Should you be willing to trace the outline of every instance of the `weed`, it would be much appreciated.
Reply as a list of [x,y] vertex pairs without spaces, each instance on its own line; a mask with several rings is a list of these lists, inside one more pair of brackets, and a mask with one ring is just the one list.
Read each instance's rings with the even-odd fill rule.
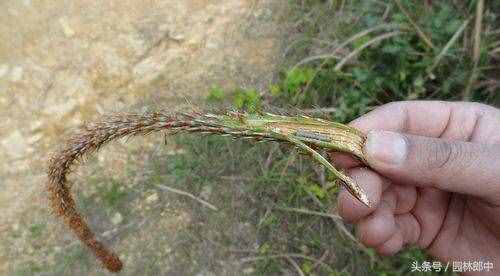
[[225,96],[223,89],[218,86],[213,86],[208,93],[207,100],[209,102],[220,102],[224,100]]
[[[300,49],[288,49],[287,63],[289,70],[285,69],[283,84],[294,91],[287,91],[284,103],[291,102],[305,106],[322,106],[337,107],[336,118],[347,121],[367,111],[369,107],[391,101],[415,99],[426,99],[459,100],[468,84],[473,62],[470,52],[469,40],[465,36],[472,27],[469,23],[464,32],[460,30],[462,26],[474,12],[475,5],[469,7],[451,4],[446,2],[435,2],[430,6],[420,2],[408,1],[399,1],[403,10],[391,2],[384,4],[374,1],[350,1],[340,8],[338,5],[316,1],[300,1],[297,5],[298,29],[303,36],[300,44],[291,43]],[[356,51],[369,41],[380,35],[380,30],[395,26],[405,32],[400,35],[383,40],[362,50],[339,71],[338,66],[341,59]],[[497,88],[483,86],[473,91],[471,98],[477,101],[498,102],[498,93],[490,91]],[[477,67],[484,67],[495,60],[491,58],[487,58],[484,51]],[[485,16],[483,25],[494,26],[494,17]],[[269,90],[274,95],[278,90],[274,84]],[[287,86],[291,75],[295,81],[292,86]],[[488,77],[482,73],[478,73],[484,81]],[[422,34],[430,41],[432,47],[423,39]],[[415,26],[419,29],[422,35],[413,30]],[[352,40],[347,46],[341,42]],[[404,10],[410,10],[412,14],[405,14]],[[488,45],[483,44],[482,49],[487,49]],[[308,15],[307,20],[303,18],[304,13]],[[456,33],[456,38],[449,43]],[[321,54],[310,55],[317,52]],[[331,28],[325,26],[336,26]]]
[[237,89],[234,94],[234,98],[233,103],[236,108],[243,110],[247,110],[251,112],[255,112],[256,111],[261,110],[262,100],[260,95],[256,90],[252,89]]
[[128,193],[124,188],[123,184],[115,180],[111,180],[110,183],[106,183],[106,185],[98,186],[97,191],[101,196],[101,197],[104,202],[106,208],[117,211],[122,203],[126,200],[123,200],[127,197]]
[[39,239],[43,234],[44,230],[45,232],[46,224],[44,223],[35,223],[30,226],[29,227],[28,229],[32,238],[35,240]]

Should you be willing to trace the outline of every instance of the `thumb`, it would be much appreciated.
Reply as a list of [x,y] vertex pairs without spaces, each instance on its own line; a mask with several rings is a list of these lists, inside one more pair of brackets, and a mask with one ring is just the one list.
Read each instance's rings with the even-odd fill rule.
[[496,202],[500,202],[500,145],[484,144],[408,135],[387,131],[370,131],[368,135],[364,150],[368,162],[371,167],[388,178],[403,184],[408,183],[419,186],[433,187],[447,191],[472,195],[490,199]]

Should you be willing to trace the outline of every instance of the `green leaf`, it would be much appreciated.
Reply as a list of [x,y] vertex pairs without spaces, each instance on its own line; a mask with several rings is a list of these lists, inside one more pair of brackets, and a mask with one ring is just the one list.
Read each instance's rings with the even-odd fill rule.
[[356,39],[353,43],[353,44],[355,48],[359,48],[360,47],[371,39],[372,38],[368,35],[366,35],[358,39]]
[[326,194],[326,191],[320,186],[316,184],[312,184],[314,185],[307,186],[307,190],[314,194],[317,198],[321,199],[325,198]]
[[254,112],[260,109],[262,101],[262,99],[260,95],[255,89],[251,89],[245,90],[240,89],[235,92],[233,103],[236,108],[248,110],[250,112]]
[[298,91],[299,93],[299,88],[304,85],[311,81],[314,75],[314,70],[310,68],[300,69],[302,68],[296,68],[298,69],[293,69],[287,72],[286,78],[284,82],[285,86],[287,90],[290,95],[295,95]]
[[271,84],[270,91],[271,95],[276,97],[280,95],[282,92],[281,87],[279,85],[273,84],[272,86]]
[[306,274],[310,274],[311,272],[313,267],[311,262],[309,261],[305,261],[301,266],[302,271]]
[[223,100],[225,95],[225,94],[221,87],[215,86],[211,88],[207,97],[207,101],[214,102],[219,102]]

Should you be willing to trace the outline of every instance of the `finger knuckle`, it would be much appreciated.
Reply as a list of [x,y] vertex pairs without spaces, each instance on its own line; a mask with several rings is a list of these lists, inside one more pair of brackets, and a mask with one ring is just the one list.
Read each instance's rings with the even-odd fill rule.
[[427,165],[427,169],[441,169],[448,165],[450,161],[455,153],[454,147],[450,143],[442,142],[438,142],[436,143],[432,143],[429,148],[430,150],[425,163]]
[[450,169],[457,170],[465,168],[472,158],[468,151],[464,149],[463,143],[454,143],[446,141],[440,141],[432,144],[429,148],[429,153],[427,156],[426,165],[426,169],[437,171],[442,171]]
[[473,102],[474,103],[470,103],[472,108],[476,110],[478,112],[486,112],[494,110],[495,109],[491,106],[483,103],[479,103]]
[[379,109],[384,110],[396,111],[400,111],[400,110],[404,109],[404,108],[407,103],[403,101],[395,101],[397,102],[393,102],[387,103],[379,107]]

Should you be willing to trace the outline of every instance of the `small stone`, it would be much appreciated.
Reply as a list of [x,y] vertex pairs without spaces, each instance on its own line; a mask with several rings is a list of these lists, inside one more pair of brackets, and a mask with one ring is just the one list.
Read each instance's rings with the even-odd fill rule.
[[9,67],[8,64],[1,64],[0,67],[0,77],[1,77],[5,76],[8,72],[9,71]]
[[74,36],[75,35],[75,31],[71,28],[66,18],[63,17],[59,19],[59,22],[63,30],[64,35],[69,38]]
[[36,144],[40,141],[42,140],[43,136],[41,133],[36,133],[38,134],[35,134],[28,138],[28,143],[32,145]]
[[30,130],[34,132],[42,129],[43,123],[42,121],[38,120],[36,121],[34,121],[30,123]]
[[108,238],[111,237],[111,236],[113,232],[113,230],[109,230],[107,231],[106,231],[101,234],[104,238]]
[[11,81],[16,82],[21,80],[23,75],[23,68],[21,66],[17,66],[13,68],[11,72]]
[[118,212],[112,217],[111,222],[115,225],[116,225],[120,224],[123,220],[123,216]]
[[210,41],[206,42],[205,46],[207,47],[205,48],[212,49],[217,49],[219,47],[218,43],[213,40],[214,41],[208,40]]
[[181,41],[185,40],[185,35],[181,33],[171,33],[170,36],[170,38],[176,41]]
[[27,149],[27,144],[22,133],[18,130],[17,130],[15,131],[14,131],[8,136],[4,139],[0,141],[0,145],[4,147],[4,148],[9,150],[7,152],[11,157],[16,158],[21,158],[25,153],[26,147]]
[[153,193],[155,194],[152,194],[145,199],[146,203],[151,204],[152,204],[158,201],[159,197],[157,193]]
[[243,274],[253,274],[255,271],[256,270],[252,267],[248,267],[244,269],[243,270]]
[[207,185],[205,187],[204,185],[200,194],[200,197],[205,200],[209,200],[210,196],[212,192],[212,187],[211,187]]

